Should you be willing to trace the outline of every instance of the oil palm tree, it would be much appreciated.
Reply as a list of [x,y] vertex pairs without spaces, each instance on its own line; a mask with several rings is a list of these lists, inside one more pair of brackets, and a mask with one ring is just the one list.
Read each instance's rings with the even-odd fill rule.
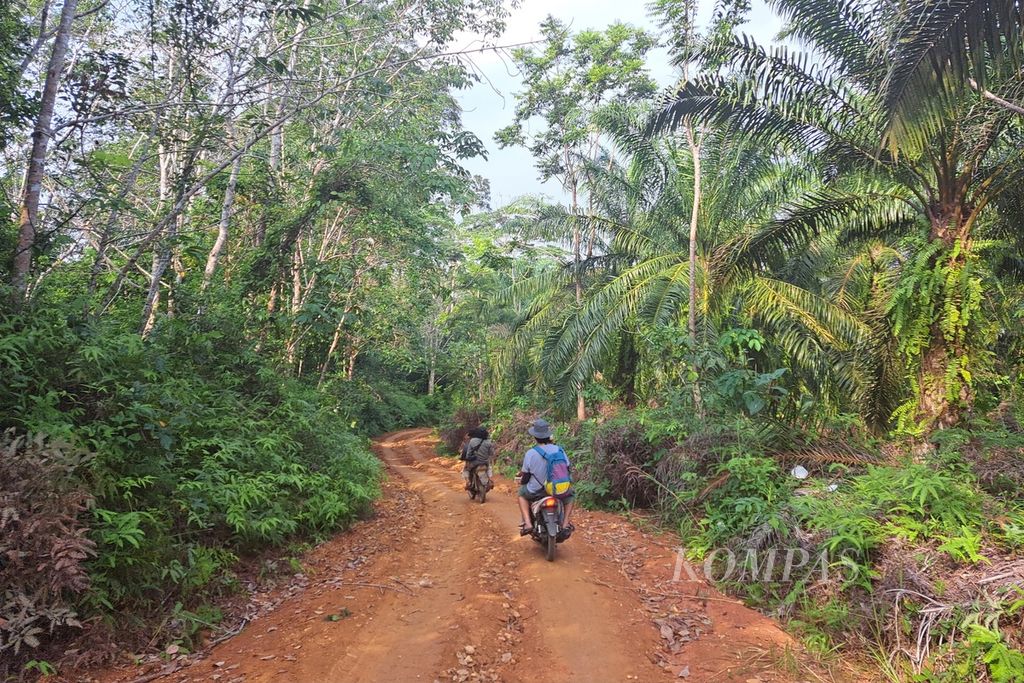
[[[699,227],[695,263],[690,260],[690,219],[694,195],[694,160],[686,140],[644,138],[642,125],[624,111],[611,109],[599,118],[617,151],[594,162],[586,172],[588,194],[596,198],[591,212],[584,215],[556,209],[534,215],[534,224],[565,233],[580,229],[602,236],[601,249],[584,262],[586,293],[581,306],[570,306],[567,291],[576,278],[566,267],[549,269],[524,284],[518,295],[534,302],[522,318],[507,352],[515,359],[532,350],[546,380],[565,396],[626,355],[620,352],[635,345],[637,331],[680,325],[687,316],[691,292],[696,292],[699,346],[709,348],[724,328],[755,325],[769,336],[777,363],[794,370],[792,382],[832,404],[865,406],[866,412],[887,417],[893,407],[891,344],[879,342],[878,311],[884,304],[885,245],[874,245],[863,253],[846,251],[833,233],[817,237],[802,259],[787,259],[786,248],[794,221],[808,220],[797,202],[815,176],[743,139],[710,135],[701,147],[704,180],[698,214]],[[691,266],[696,275],[691,291]]]
[[[706,63],[731,65],[682,83],[651,121],[650,132],[671,131],[691,117],[716,127],[725,134],[745,136],[817,169],[821,186],[800,199],[766,229],[776,260],[794,259],[823,234],[839,231],[847,240],[901,240],[900,278],[885,315],[899,337],[899,348],[906,361],[913,396],[900,413],[918,427],[931,428],[955,424],[973,399],[972,374],[984,365],[986,339],[991,336],[981,292],[989,275],[980,243],[1000,195],[1024,180],[1024,140],[1015,113],[990,99],[952,88],[942,91],[898,86],[899,76],[889,67],[895,56],[913,51],[897,41],[903,23],[893,30],[893,3],[849,0],[777,0],[771,4],[788,20],[790,37],[799,40],[807,51],[763,47],[747,37],[726,38],[705,50]],[[913,106],[930,112],[927,116],[899,116]],[[900,144],[882,145],[887,132]],[[992,39],[992,49],[1006,41]]]
[[891,37],[886,62],[890,65],[883,86],[883,101],[889,116],[888,141],[892,147],[925,142],[927,136],[943,124],[943,109],[949,99],[971,94],[1020,116],[1024,116],[1024,2],[1016,0],[912,0],[887,7]]

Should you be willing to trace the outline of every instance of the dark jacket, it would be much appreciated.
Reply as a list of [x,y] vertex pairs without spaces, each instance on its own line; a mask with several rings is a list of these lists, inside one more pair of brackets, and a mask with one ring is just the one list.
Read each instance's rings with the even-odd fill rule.
[[471,438],[464,446],[459,460],[467,461],[468,465],[472,466],[487,465],[494,458],[495,448],[493,441],[489,440],[482,440],[478,438]]

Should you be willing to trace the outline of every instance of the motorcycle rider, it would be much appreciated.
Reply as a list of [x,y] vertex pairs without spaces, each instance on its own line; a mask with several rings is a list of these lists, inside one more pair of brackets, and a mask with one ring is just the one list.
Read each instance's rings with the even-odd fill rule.
[[[536,446],[527,450],[519,475],[521,482],[518,499],[522,520],[519,534],[523,536],[530,534],[530,503],[547,496],[544,486],[547,480],[548,468],[547,460],[535,450],[538,448],[546,453],[552,454],[557,453],[559,449],[552,440],[552,432],[550,424],[542,419],[535,419],[526,431],[536,440]],[[571,514],[574,506],[573,497],[571,493],[563,499],[564,509],[563,527],[570,531],[574,528],[570,523]]]
[[478,467],[486,466],[488,478],[487,490],[493,489],[492,462],[495,451],[495,444],[490,440],[488,430],[481,425],[468,431],[468,440],[464,443],[460,455],[460,460],[464,461],[462,476],[465,481],[465,489],[470,489],[470,475],[473,470]]

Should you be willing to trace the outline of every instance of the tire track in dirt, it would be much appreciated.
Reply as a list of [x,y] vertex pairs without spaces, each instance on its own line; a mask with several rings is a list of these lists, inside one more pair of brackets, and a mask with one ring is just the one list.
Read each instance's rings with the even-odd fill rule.
[[393,570],[414,579],[415,592],[391,592],[378,608],[372,628],[360,629],[355,638],[344,643],[344,655],[328,668],[324,680],[362,682],[432,680],[449,665],[458,664],[455,653],[459,651],[466,655],[465,646],[477,640],[476,633],[486,626],[494,632],[501,617],[500,596],[477,583],[480,566],[495,538],[494,526],[478,515],[465,514],[465,496],[441,486],[416,461],[414,450],[420,447],[420,432],[404,432],[379,442],[379,453],[392,471],[397,471],[424,503],[425,516],[418,536],[402,550],[402,558],[392,564]]
[[[531,538],[518,536],[520,513],[510,485],[503,484],[493,491],[486,504],[471,503],[460,493],[473,517],[485,516],[496,522],[502,552],[515,558],[519,570],[510,587],[518,590],[519,603],[513,611],[529,621],[525,630],[530,638],[513,655],[516,664],[503,674],[507,680],[535,680],[542,673],[563,681],[652,681],[671,678],[647,658],[646,653],[657,646],[656,633],[643,612],[599,577],[617,573],[617,568],[591,551],[588,545],[572,539],[558,546],[555,562],[546,562],[539,546]],[[453,474],[429,465],[433,442],[426,430],[416,433],[405,433],[421,446],[412,450],[418,466],[431,470],[432,486],[449,490],[462,484]]]
[[[166,683],[363,683],[421,681],[523,682],[544,679],[600,683],[620,681],[806,681],[785,672],[766,653],[793,643],[771,620],[721,596],[705,585],[671,584],[674,559],[671,547],[611,514],[580,512],[575,536],[560,546],[554,563],[547,562],[538,544],[518,535],[519,516],[513,483],[500,479],[485,505],[469,500],[454,462],[433,456],[436,441],[429,430],[418,428],[380,437],[374,444],[390,475],[377,515],[310,552],[311,572],[275,606],[253,620],[239,635],[216,646],[200,661],[177,660],[170,665],[182,667],[157,679]],[[654,619],[663,611],[670,616],[694,615],[708,630],[674,653],[667,651]],[[114,683],[139,674],[138,669],[88,679]],[[719,603],[694,601],[697,593]],[[751,647],[761,655],[742,654]],[[670,587],[672,595],[656,592]]]

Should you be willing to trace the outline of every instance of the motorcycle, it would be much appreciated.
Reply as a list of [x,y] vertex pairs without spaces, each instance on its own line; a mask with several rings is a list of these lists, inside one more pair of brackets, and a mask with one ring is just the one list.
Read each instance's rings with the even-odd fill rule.
[[478,497],[481,504],[485,503],[487,492],[493,487],[493,483],[489,479],[486,465],[481,465],[470,469],[468,476],[468,486],[467,490],[471,500]]
[[561,543],[568,539],[573,529],[564,526],[564,505],[561,500],[553,496],[546,496],[530,504],[531,528],[530,535],[533,540],[544,546],[547,561],[554,561],[556,545]]

